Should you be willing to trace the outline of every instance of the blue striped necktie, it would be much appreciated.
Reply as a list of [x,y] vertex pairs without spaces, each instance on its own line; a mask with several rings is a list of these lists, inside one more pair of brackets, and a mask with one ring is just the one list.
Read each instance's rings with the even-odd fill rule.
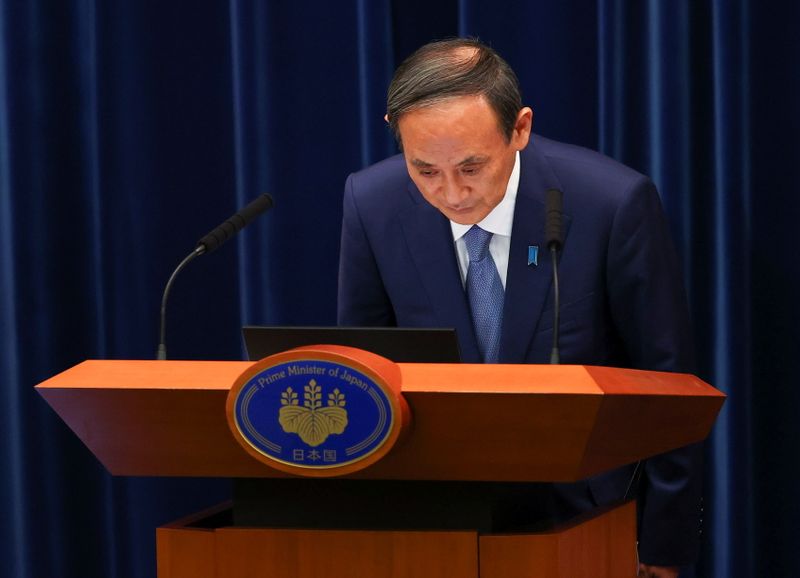
[[474,225],[467,232],[464,237],[469,255],[469,263],[466,282],[467,293],[473,320],[473,324],[480,352],[486,364],[498,362],[499,345],[503,311],[504,289],[497,268],[489,251],[489,244],[493,234]]

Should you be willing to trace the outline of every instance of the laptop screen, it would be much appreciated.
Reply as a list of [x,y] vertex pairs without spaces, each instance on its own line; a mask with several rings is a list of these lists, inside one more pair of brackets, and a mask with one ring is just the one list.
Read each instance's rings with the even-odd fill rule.
[[396,362],[407,363],[460,363],[460,357],[455,329],[400,328],[392,327],[276,327],[244,326],[242,332],[249,359],[255,360],[300,346],[324,344],[341,345],[355,347],[375,353]]

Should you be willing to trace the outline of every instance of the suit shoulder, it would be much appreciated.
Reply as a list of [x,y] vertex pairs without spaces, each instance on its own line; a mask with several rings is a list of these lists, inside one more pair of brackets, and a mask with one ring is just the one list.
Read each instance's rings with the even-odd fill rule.
[[579,190],[600,195],[608,200],[619,200],[637,186],[648,186],[652,184],[649,178],[641,173],[599,152],[576,145],[563,143],[538,136],[535,141],[535,146],[546,159],[565,190]]
[[378,194],[382,191],[393,190],[407,187],[410,180],[406,167],[404,158],[402,154],[398,154],[378,162],[352,174],[348,178],[349,185],[360,194]]
[[535,146],[551,163],[572,165],[577,164],[604,170],[617,172],[629,178],[646,178],[644,175],[614,159],[594,150],[577,145],[560,142],[536,135],[535,140]]
[[395,155],[350,175],[345,186],[345,199],[350,199],[349,203],[357,207],[362,214],[369,214],[371,219],[391,218],[407,208],[415,205],[418,201],[414,195],[415,188],[408,174],[403,155]]

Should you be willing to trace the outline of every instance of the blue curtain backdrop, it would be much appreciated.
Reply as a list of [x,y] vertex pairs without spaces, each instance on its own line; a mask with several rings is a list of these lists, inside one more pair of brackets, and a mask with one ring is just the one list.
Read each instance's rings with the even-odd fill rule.
[[797,482],[800,263],[794,229],[800,219],[800,75],[799,6],[792,0],[757,3],[746,0],[568,0],[560,2],[521,0],[405,0],[179,2],[175,1],[0,0],[0,469],[0,553],[5,575],[17,577],[154,577],[154,527],[229,496],[226,480],[111,478],[33,390],[36,383],[87,358],[148,358],[154,355],[160,292],[171,270],[205,232],[261,191],[274,194],[276,209],[217,252],[193,263],[176,283],[169,312],[168,345],[172,359],[236,359],[241,357],[241,324],[333,324],[341,195],[345,175],[394,152],[394,144],[382,121],[386,85],[396,64],[426,40],[462,34],[479,36],[504,54],[520,76],[526,102],[534,108],[536,132],[597,149],[651,175],[660,189],[684,266],[696,329],[701,376],[730,395],[707,447],[705,541],[696,576],[720,577],[800,575],[795,539],[800,503]]

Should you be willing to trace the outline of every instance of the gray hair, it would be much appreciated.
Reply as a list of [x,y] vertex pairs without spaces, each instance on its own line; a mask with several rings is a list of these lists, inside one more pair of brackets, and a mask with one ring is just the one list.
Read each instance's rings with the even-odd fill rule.
[[508,142],[511,138],[518,114],[523,105],[517,77],[507,62],[492,49],[476,39],[466,38],[455,38],[426,44],[413,53],[398,67],[388,89],[387,104],[387,115],[390,126],[400,144],[399,119],[407,112],[461,96],[484,96],[496,115],[500,130]]

